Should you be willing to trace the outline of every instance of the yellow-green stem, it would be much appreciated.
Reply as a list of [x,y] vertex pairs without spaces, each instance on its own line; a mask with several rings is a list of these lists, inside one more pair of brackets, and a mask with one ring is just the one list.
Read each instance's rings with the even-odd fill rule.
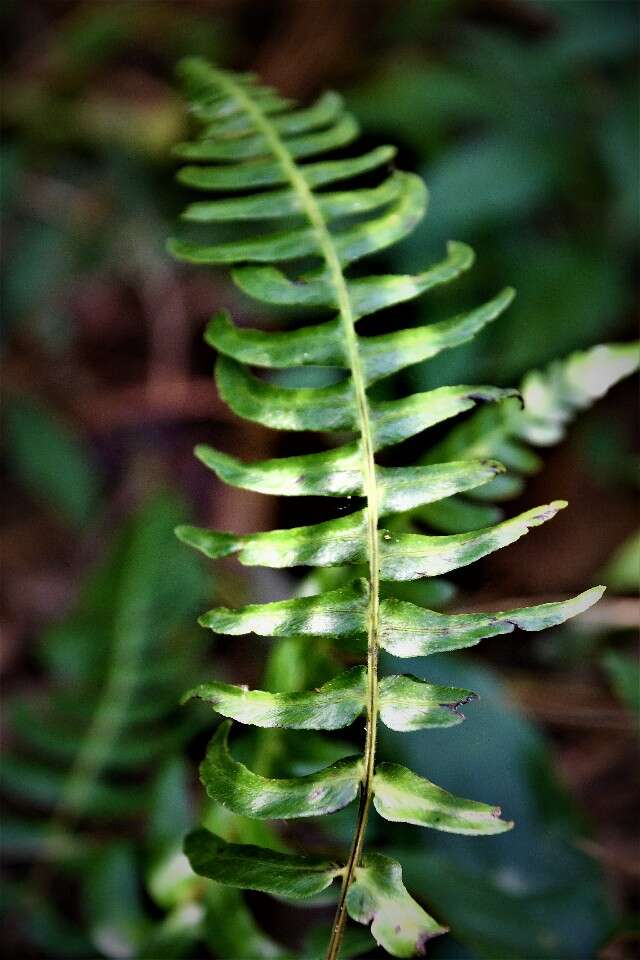
[[373,441],[364,374],[358,346],[354,315],[344,274],[326,222],[313,193],[277,131],[241,86],[223,72],[215,71],[218,82],[251,116],[257,129],[264,137],[300,199],[301,205],[315,231],[335,292],[345,339],[356,404],[362,451],[364,493],[367,501],[367,545],[370,591],[368,621],[367,686],[367,713],[363,776],[360,791],[360,801],[355,832],[343,877],[342,887],[327,954],[327,960],[337,960],[346,920],[346,897],[356,869],[361,858],[372,795],[376,745],[378,705],[378,620],[379,598],[378,507]]

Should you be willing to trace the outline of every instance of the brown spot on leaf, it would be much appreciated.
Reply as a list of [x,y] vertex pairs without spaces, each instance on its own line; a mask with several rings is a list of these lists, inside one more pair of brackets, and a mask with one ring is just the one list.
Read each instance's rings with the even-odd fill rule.
[[468,696],[454,703],[440,703],[439,706],[447,709],[454,713],[458,714],[460,716],[465,716],[459,712],[459,708],[464,705],[480,698],[476,693],[470,693]]

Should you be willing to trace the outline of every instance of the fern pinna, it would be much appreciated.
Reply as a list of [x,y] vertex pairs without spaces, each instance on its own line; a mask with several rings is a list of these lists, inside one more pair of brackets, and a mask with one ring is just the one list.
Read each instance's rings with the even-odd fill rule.
[[[195,872],[220,882],[292,898],[313,896],[339,879],[342,884],[327,957],[337,958],[347,916],[370,926],[375,939],[391,954],[402,957],[421,952],[427,939],[446,930],[405,891],[400,863],[380,854],[364,852],[365,835],[371,804],[382,818],[469,835],[496,834],[511,828],[496,806],[458,798],[399,764],[378,761],[376,750],[377,721],[399,731],[455,724],[462,719],[458,707],[473,696],[469,691],[436,686],[411,676],[378,676],[379,650],[402,658],[458,649],[515,629],[538,630],[560,623],[594,603],[603,591],[598,586],[571,600],[493,613],[448,615],[380,595],[380,583],[438,576],[474,562],[552,518],[566,503],[556,501],[494,525],[459,534],[429,535],[381,527],[380,520],[486,484],[504,470],[498,461],[465,459],[409,466],[378,465],[376,454],[481,403],[500,403],[518,392],[486,386],[448,386],[398,399],[373,399],[368,388],[394,373],[467,340],[508,307],[514,293],[508,288],[480,307],[441,323],[367,336],[357,325],[362,318],[410,299],[459,275],[472,264],[473,254],[463,243],[450,243],[444,260],[417,276],[351,275],[352,264],[403,239],[424,216],[428,194],[420,177],[393,169],[394,148],[383,146],[358,154],[304,163],[306,158],[349,146],[358,134],[357,124],[334,92],[323,95],[313,106],[302,110],[250,76],[213,68],[197,58],[181,64],[192,114],[202,125],[198,138],[177,148],[188,164],[178,174],[183,185],[227,195],[190,204],[183,218],[201,224],[275,221],[277,229],[267,226],[212,243],[173,238],[169,251],[192,264],[234,264],[233,279],[240,289],[267,305],[322,308],[330,319],[277,333],[236,327],[226,312],[215,316],[205,337],[218,352],[216,378],[220,394],[236,414],[271,428],[294,431],[350,431],[356,437],[327,451],[247,464],[209,447],[198,448],[198,457],[226,483],[265,494],[363,498],[349,515],[308,526],[244,535],[182,526],[178,536],[212,559],[235,555],[242,564],[277,567],[364,565],[366,574],[356,581],[318,595],[205,613],[200,622],[219,634],[332,638],[347,651],[361,649],[363,660],[316,690],[277,694],[219,682],[205,683],[190,693],[210,702],[227,720],[215,731],[200,772],[209,796],[238,814],[253,818],[286,819],[326,815],[360,800],[350,853],[340,863],[229,843],[202,829],[188,836],[185,848]],[[232,757],[227,744],[232,720],[263,727],[334,730],[351,724],[364,713],[366,730],[363,752],[299,778],[271,779],[256,774]],[[336,367],[343,377],[327,386],[291,388],[251,375],[248,366],[276,369],[307,366]],[[336,191],[319,189],[368,174],[366,184]],[[288,263],[290,274],[275,264]]]

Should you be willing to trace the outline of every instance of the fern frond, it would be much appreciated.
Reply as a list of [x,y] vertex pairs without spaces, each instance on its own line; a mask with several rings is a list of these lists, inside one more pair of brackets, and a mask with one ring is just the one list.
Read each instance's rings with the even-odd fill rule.
[[522,490],[525,478],[537,472],[542,466],[540,458],[531,448],[551,446],[561,441],[575,416],[606,394],[612,386],[639,369],[640,343],[632,342],[627,344],[602,344],[553,362],[543,371],[530,371],[524,378],[520,390],[524,402],[522,406],[508,403],[476,411],[466,423],[453,429],[445,440],[429,452],[424,463],[452,457],[473,460],[479,457],[497,457],[507,468],[503,475],[470,494],[472,500],[455,496],[435,504],[425,504],[418,516],[437,530],[452,533],[471,530],[501,518],[502,512],[492,505],[518,495]]
[[[119,536],[109,558],[91,577],[69,617],[45,634],[43,650],[54,683],[47,700],[21,698],[8,706],[10,725],[26,756],[4,758],[0,786],[7,795],[40,808],[50,821],[21,823],[24,838],[32,836],[39,857],[51,858],[70,844],[70,823],[106,818],[114,822],[139,814],[147,804],[147,793],[139,775],[171,754],[193,732],[193,718],[174,722],[178,690],[196,668],[195,657],[183,650],[179,660],[171,653],[172,634],[194,608],[204,592],[200,569],[191,562],[184,564],[179,556],[170,563],[171,579],[161,549],[183,509],[172,497],[162,496],[151,501]],[[164,669],[160,671],[154,661],[163,661]]]
[[[413,580],[457,569],[517,540],[567,505],[560,500],[475,531],[433,536],[381,528],[380,517],[414,509],[491,482],[503,469],[500,456],[444,456],[416,468],[378,465],[376,454],[481,404],[500,410],[519,396],[517,391],[486,386],[447,386],[406,397],[382,399],[368,388],[396,372],[467,340],[506,310],[514,291],[504,290],[482,306],[438,324],[368,336],[360,320],[451,280],[470,267],[474,256],[465,244],[451,243],[442,262],[415,276],[356,275],[351,265],[402,240],[424,216],[428,193],[419,177],[390,168],[394,148],[382,146],[363,155],[307,161],[354,142],[358,127],[337,96],[329,93],[308,109],[298,109],[252,77],[214,68],[196,58],[181,66],[192,113],[203,126],[197,139],[176,148],[179,156],[192,162],[178,174],[185,185],[226,195],[190,204],[183,216],[191,233],[170,241],[169,250],[178,258],[195,264],[230,265],[237,287],[266,305],[321,309],[328,318],[280,333],[235,327],[227,313],[218,313],[207,329],[206,339],[218,352],[216,378],[221,396],[238,415],[274,429],[354,434],[331,451],[248,464],[208,447],[199,447],[198,457],[227,483],[269,494],[362,497],[352,513],[309,526],[244,535],[180,526],[177,536],[212,559],[234,555],[243,564],[275,567],[365,565],[365,581],[315,596],[206,613],[200,622],[214,631],[297,638],[334,637],[366,652],[366,662],[313,690],[298,692],[249,691],[216,681],[202,684],[190,693],[208,701],[222,715],[259,726],[335,729],[365,714],[366,734],[363,752],[297,778],[266,778],[231,757],[227,744],[231,720],[225,721],[211,740],[200,774],[210,797],[239,815],[260,819],[316,816],[338,810],[360,796],[352,848],[342,865],[312,863],[298,856],[227,845],[200,830],[186,841],[194,870],[222,882],[280,893],[288,882],[288,896],[304,896],[341,878],[341,891],[328,951],[329,960],[337,958],[347,915],[370,926],[375,937],[394,956],[411,956],[443,929],[404,890],[400,864],[362,851],[371,804],[385,818],[466,834],[494,834],[510,828],[496,807],[457,798],[405,768],[376,761],[378,719],[400,731],[460,722],[459,706],[474,696],[470,691],[438,687],[409,676],[378,677],[379,649],[404,657],[460,647],[520,627],[528,631],[559,623],[595,602],[602,590],[594,588],[574,600],[489,615],[444,615],[392,599],[381,600],[381,583]],[[268,371],[309,365],[335,368],[335,380],[328,386],[291,388],[249,372],[248,365]],[[337,190],[319,189],[365,175],[367,179]]]

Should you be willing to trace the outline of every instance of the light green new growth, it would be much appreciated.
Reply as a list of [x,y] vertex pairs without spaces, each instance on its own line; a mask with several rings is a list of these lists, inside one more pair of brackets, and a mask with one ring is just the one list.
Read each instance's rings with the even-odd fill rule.
[[[474,698],[472,691],[438,686],[409,675],[378,676],[379,649],[401,658],[466,647],[502,632],[546,629],[586,609],[602,595],[598,586],[570,600],[490,614],[442,614],[380,595],[380,581],[406,581],[453,571],[512,543],[567,505],[560,500],[509,519],[430,535],[380,527],[380,517],[433,506],[500,480],[505,468],[493,452],[471,455],[468,443],[416,467],[380,466],[375,454],[480,404],[511,410],[518,392],[486,386],[449,386],[393,400],[372,399],[368,386],[410,365],[465,342],[502,313],[514,295],[508,288],[481,306],[444,322],[367,337],[358,324],[362,318],[417,296],[470,268],[474,253],[462,243],[450,243],[443,261],[415,276],[351,276],[350,265],[405,238],[425,214],[428,193],[419,177],[390,168],[395,149],[383,146],[358,156],[305,161],[354,142],[358,126],[335,93],[324,94],[311,108],[299,109],[251,77],[213,68],[200,59],[189,59],[181,65],[192,115],[203,125],[198,139],[177,147],[178,156],[193,162],[178,173],[182,184],[214,193],[214,198],[190,204],[183,217],[195,229],[222,222],[225,239],[173,239],[168,246],[176,257],[197,264],[231,264],[237,287],[265,304],[327,311],[330,318],[279,333],[236,327],[225,311],[212,318],[205,337],[218,352],[216,378],[221,396],[238,415],[278,430],[349,431],[354,436],[329,451],[247,464],[205,445],[196,455],[225,482],[251,491],[288,496],[361,497],[352,513],[309,526],[244,535],[182,526],[178,537],[213,559],[233,555],[243,564],[275,567],[365,565],[366,577],[317,596],[205,612],[199,622],[218,633],[307,638],[329,637],[362,653],[363,662],[314,690],[278,693],[207,681],[188,693],[210,703],[226,720],[215,733],[200,771],[208,795],[241,817],[283,819],[320,816],[359,800],[355,832],[348,855],[340,864],[226,842],[203,829],[188,836],[185,847],[194,871],[219,882],[290,897],[310,897],[340,879],[341,890],[328,948],[329,960],[337,959],[347,917],[371,926],[373,937],[393,956],[408,957],[422,951],[428,938],[446,931],[405,891],[400,864],[378,854],[364,853],[366,827],[372,803],[383,818],[464,834],[495,834],[511,828],[496,807],[456,797],[400,765],[377,762],[377,721],[401,731],[456,724],[463,719],[460,707]],[[348,726],[363,714],[366,733],[363,751],[304,777],[280,779],[262,777],[232,757],[227,743],[233,720],[261,727],[326,730]],[[339,371],[330,386],[289,388],[251,374],[246,365],[273,370],[311,365]],[[366,175],[366,182],[337,191],[333,185]],[[262,228],[241,232],[253,220]],[[535,399],[536,383],[525,388]]]

